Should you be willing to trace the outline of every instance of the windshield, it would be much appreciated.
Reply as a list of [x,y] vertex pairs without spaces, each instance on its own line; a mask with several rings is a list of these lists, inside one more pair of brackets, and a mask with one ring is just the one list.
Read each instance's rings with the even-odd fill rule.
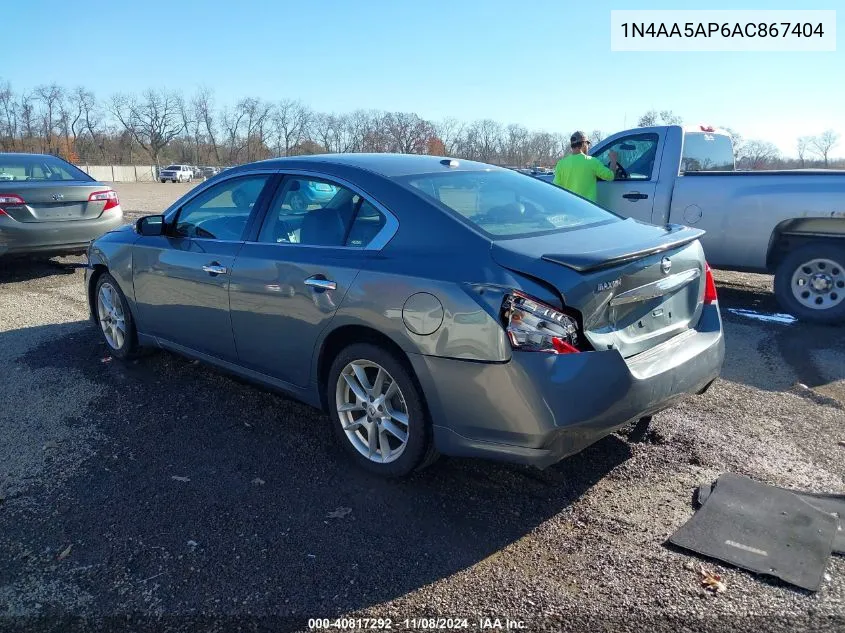
[[597,206],[556,186],[510,170],[495,170],[480,172],[461,171],[452,173],[415,175],[397,179],[458,214],[462,218],[491,238],[520,237],[618,220],[619,217]]
[[181,171],[181,167],[178,165],[171,165],[165,168],[165,170]]
[[45,155],[0,154],[0,181],[92,181],[93,179],[84,172],[72,165],[56,157]]

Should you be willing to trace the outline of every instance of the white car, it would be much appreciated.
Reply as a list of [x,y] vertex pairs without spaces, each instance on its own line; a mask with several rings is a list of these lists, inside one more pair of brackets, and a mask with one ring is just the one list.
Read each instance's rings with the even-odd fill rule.
[[162,183],[166,182],[169,180],[175,183],[178,182],[191,182],[194,175],[193,171],[188,165],[171,165],[160,171],[159,178]]

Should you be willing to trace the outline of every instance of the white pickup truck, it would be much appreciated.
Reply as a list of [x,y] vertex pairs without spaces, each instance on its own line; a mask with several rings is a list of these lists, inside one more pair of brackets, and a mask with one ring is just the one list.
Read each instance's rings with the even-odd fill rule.
[[784,309],[804,320],[830,323],[845,322],[845,170],[736,171],[731,140],[726,133],[707,127],[664,126],[626,130],[604,139],[589,152],[607,165],[609,150],[618,151],[617,179],[598,184],[598,204],[619,214],[655,224],[683,224],[706,230],[701,240],[709,263],[716,268],[753,272],[774,273],[775,296]]

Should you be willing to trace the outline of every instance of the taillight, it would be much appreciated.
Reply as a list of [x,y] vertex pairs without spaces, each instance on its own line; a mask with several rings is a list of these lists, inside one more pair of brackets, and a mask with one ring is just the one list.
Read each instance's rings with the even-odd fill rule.
[[104,190],[106,191],[95,192],[90,195],[88,200],[89,202],[98,201],[105,201],[104,211],[117,207],[119,203],[118,193],[113,190]]
[[552,307],[519,292],[515,291],[505,297],[502,310],[502,319],[509,339],[513,348],[523,351],[545,352],[555,354],[578,353],[578,330],[577,321],[572,317]]
[[704,304],[709,304],[716,303],[718,299],[717,297],[717,293],[712,270],[709,264],[705,263],[705,291],[703,300]]
[[0,215],[8,216],[8,215],[3,207],[10,206],[19,206],[25,204],[24,200],[18,195],[14,194],[0,193]]

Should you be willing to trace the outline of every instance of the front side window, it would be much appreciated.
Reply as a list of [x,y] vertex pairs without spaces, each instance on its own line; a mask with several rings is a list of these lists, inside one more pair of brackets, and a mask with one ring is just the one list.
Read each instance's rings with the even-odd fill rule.
[[256,175],[227,180],[207,189],[186,203],[180,210],[176,218],[175,229],[176,236],[183,237],[237,241],[242,239],[251,212],[270,176],[266,175]]
[[521,237],[619,220],[617,216],[583,199],[547,182],[509,170],[493,170],[481,172],[466,171],[408,176],[397,179],[423,197],[445,206],[471,225],[492,238]]
[[609,151],[614,150],[618,155],[617,160],[627,173],[629,180],[650,180],[653,174],[659,140],[659,135],[652,133],[625,136],[602,148],[601,152],[593,156],[605,165],[609,165]]
[[347,188],[322,179],[309,177],[287,177],[272,203],[259,234],[258,242],[296,244],[316,246],[353,247],[365,248],[385,225],[386,218],[378,209],[359,195]]

